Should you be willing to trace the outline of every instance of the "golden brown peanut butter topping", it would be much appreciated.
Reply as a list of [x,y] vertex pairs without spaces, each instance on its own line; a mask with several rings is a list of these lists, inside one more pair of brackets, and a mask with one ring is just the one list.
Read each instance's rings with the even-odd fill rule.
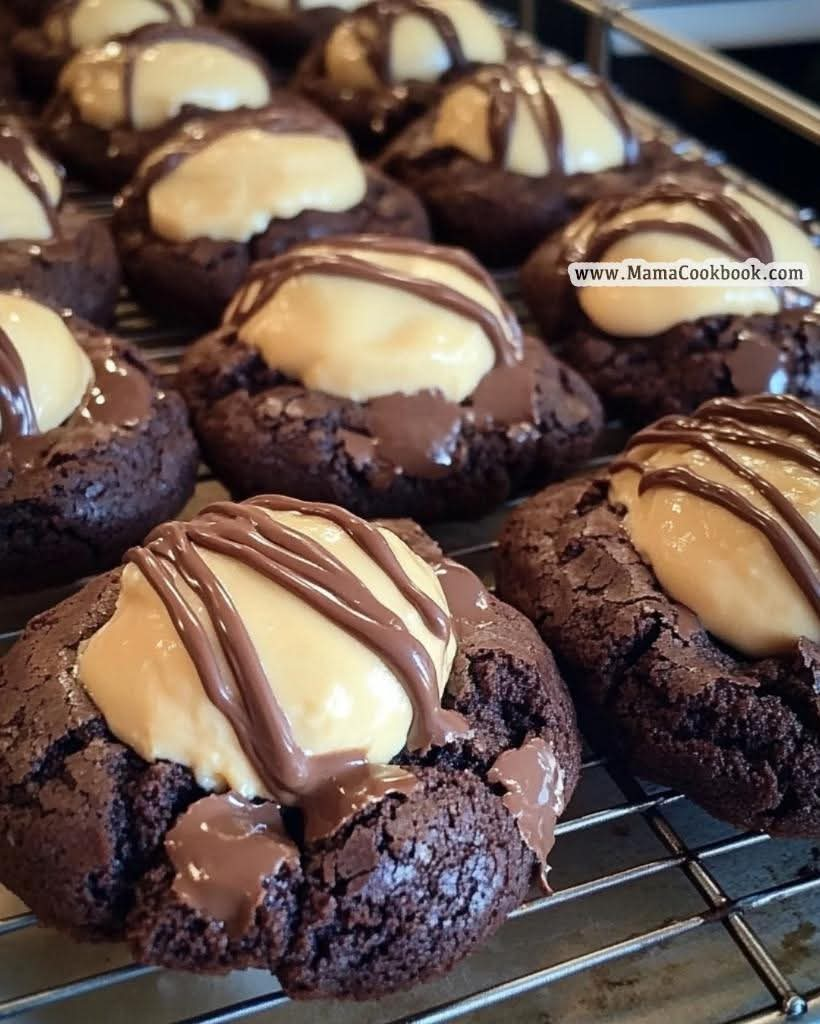
[[465,727],[462,719],[439,705],[456,650],[448,606],[435,572],[394,535],[335,507],[265,495],[244,504],[220,503],[189,523],[173,523],[158,529],[143,547],[130,552],[114,617],[89,641],[79,662],[78,675],[116,735],[148,760],[164,758],[189,766],[206,789],[230,788],[247,797],[272,796],[289,804],[331,778],[362,762],[386,763],[406,745],[416,749],[443,743]]
[[189,0],[64,0],[53,5],[43,24],[43,31],[52,44],[77,50],[100,45],[117,36],[122,36],[146,25],[168,23],[189,26],[194,23],[197,5]]
[[149,25],[133,34],[124,42],[111,42],[102,47],[81,51],[64,68],[59,81],[60,90],[69,94],[82,120],[104,131],[127,125],[139,130],[155,128],[174,118],[187,105],[218,111],[263,107],[271,97],[269,79],[259,59],[248,49],[228,35],[208,29],[155,26]]
[[559,65],[520,62],[501,67],[483,68],[444,95],[433,127],[433,145],[458,149],[482,163],[492,163],[527,177],[563,176],[597,172],[636,161],[638,143],[619,104],[606,83],[587,72]]
[[414,394],[431,387],[455,403],[465,399],[495,364],[514,366],[521,358],[521,331],[489,275],[465,252],[408,240],[377,236],[349,236],[296,247],[280,258],[260,264],[226,311],[224,322],[236,326],[242,340],[259,350],[269,365],[315,389],[360,401],[392,394]]
[[820,639],[820,413],[791,397],[767,395],[738,399],[716,399],[701,406],[691,417],[667,417],[634,435],[624,455],[613,464],[610,502],[627,510],[623,525],[669,597],[692,610],[714,635],[743,654],[759,658],[788,651],[799,638]]
[[618,337],[651,337],[682,323],[714,315],[774,314],[785,306],[808,306],[820,293],[820,253],[800,224],[794,219],[738,186],[686,182],[669,177],[627,199],[603,200],[581,215],[565,232],[568,260],[616,262],[639,259],[649,262],[700,261],[717,259],[801,262],[808,266],[810,279],[807,289],[775,289],[765,284],[749,287],[701,285],[644,287],[618,284],[579,289],[579,305],[590,321],[603,331]]
[[504,37],[492,17],[472,0],[378,0],[342,21],[330,36],[324,50],[325,69],[330,79],[343,88],[371,90],[413,81],[435,82],[453,68],[464,68],[473,63],[501,63],[506,57]]

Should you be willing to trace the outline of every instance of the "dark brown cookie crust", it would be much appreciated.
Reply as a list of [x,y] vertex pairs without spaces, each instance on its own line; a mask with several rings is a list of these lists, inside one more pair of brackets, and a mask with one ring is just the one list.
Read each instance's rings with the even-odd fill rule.
[[481,163],[451,147],[434,149],[431,138],[437,112],[432,110],[405,129],[384,152],[379,165],[418,194],[429,211],[437,239],[467,248],[491,266],[508,266],[523,260],[552,232],[568,222],[593,200],[628,192],[647,183],[658,174],[684,165],[684,159],[659,138],[643,141],[638,163],[593,174],[536,178],[514,173],[493,165]]
[[289,220],[273,219],[264,233],[254,236],[248,243],[216,241],[205,238],[183,243],[172,242],[155,235],[150,224],[147,187],[140,181],[124,190],[113,220],[113,230],[129,286],[140,302],[166,317],[183,317],[209,327],[218,322],[227,304],[240,286],[253,262],[281,254],[298,243],[327,236],[366,233],[388,234],[427,240],[430,235],[426,214],[420,202],[412,193],[373,168],[367,168],[367,192],[361,203],[346,212],[331,213],[308,210]]
[[[492,598],[485,624],[469,626],[463,636],[443,703],[467,716],[474,735],[423,756],[400,756],[422,782],[409,796],[389,795],[347,821],[327,839],[300,844],[302,865],[269,879],[254,922],[244,935],[229,940],[223,925],[179,903],[170,888],[173,872],[163,850],[163,838],[179,814],[201,795],[188,770],[162,762],[150,766],[111,737],[102,718],[74,676],[78,647],[108,620],[116,604],[120,571],[114,570],[31,622],[24,636],[0,666],[0,876],[43,920],[84,938],[125,938],[144,961],[200,971],[218,971],[253,965],[276,971],[292,996],[373,997],[447,970],[497,927],[526,894],[534,861],[486,774],[498,754],[536,734],[550,743],[564,772],[567,799],[577,783],[581,752],[571,703],[551,657],[526,619]],[[393,527],[424,556],[437,562],[441,552],[413,523]],[[444,932],[433,923],[445,917],[452,923]]]
[[605,477],[566,483],[546,489],[514,512],[501,535],[497,566],[500,594],[531,617],[546,642],[552,644],[592,735],[640,776],[681,789],[715,815],[741,828],[767,830],[779,835],[820,835],[820,724],[816,696],[820,678],[820,646],[803,639],[791,656],[757,661],[742,658],[713,640],[689,613],[670,601],[627,537],[619,511],[608,505]]
[[[319,39],[311,48],[299,66],[291,83],[292,87],[317,104],[349,132],[360,152],[367,156],[373,156],[380,151],[408,125],[427,111],[435,104],[449,85],[476,69],[476,64],[447,73],[440,81],[431,83],[414,81],[395,87],[386,86],[378,91],[342,89],[325,74],[323,40]],[[532,44],[510,34],[507,38],[507,55],[509,59],[533,57],[535,51]]]
[[56,45],[49,40],[41,28],[35,25],[22,28],[13,35],[10,45],[10,54],[21,90],[26,95],[35,100],[44,101],[51,95],[63,66],[75,53],[72,49]]
[[[53,449],[44,461],[19,469],[9,457],[8,446],[0,445],[0,593],[22,592],[69,582],[115,565],[127,548],[139,542],[153,526],[177,513],[194,489],[198,454],[181,397],[154,384],[152,401],[148,416],[134,427],[118,428],[96,424],[93,433],[62,426],[46,435]],[[151,373],[133,349],[115,341],[115,350],[131,365],[153,380]],[[94,328],[72,321],[72,330],[80,342],[100,334]]]
[[39,22],[53,2],[53,0],[4,0],[4,5],[20,24],[35,24]]
[[118,298],[120,285],[119,259],[106,221],[93,219],[68,203],[59,213],[61,236],[51,241],[39,242],[8,241],[0,243],[0,290],[19,289],[52,305],[71,309],[82,319],[104,325],[111,324]]
[[664,334],[650,339],[615,339],[588,328],[571,334],[561,346],[561,353],[599,393],[609,414],[636,428],[666,414],[688,414],[705,401],[715,397],[762,393],[775,387],[816,406],[820,400],[820,319],[817,314],[792,311],[773,316],[758,315],[751,317],[711,317],[679,325]]
[[464,422],[449,472],[435,478],[415,476],[378,461],[363,465],[345,448],[345,431],[365,431],[365,405],[310,390],[270,369],[259,355],[238,339],[235,329],[221,329],[193,344],[183,359],[178,385],[191,411],[194,426],[208,464],[237,498],[272,490],[309,500],[333,501],[365,517],[406,515],[422,521],[478,516],[529,484],[553,478],[568,466],[588,456],[601,428],[602,417],[597,398],[579,376],[551,356],[537,339],[527,339],[528,358],[535,368],[535,429],[521,431],[501,425]]
[[[105,131],[83,121],[68,93],[57,92],[44,109],[39,130],[47,147],[77,176],[102,189],[112,192],[129,181],[147,154],[167,140],[189,119],[215,117],[220,112],[193,105],[184,105],[178,115],[156,128],[139,130],[127,125]],[[148,43],[171,30],[161,25],[150,25],[137,30],[122,39],[123,45]],[[224,39],[226,34],[200,27],[186,32],[196,32],[196,38],[206,40],[210,37]],[[255,62],[272,83],[268,68],[249,48],[246,55]],[[238,41],[233,40],[232,47],[245,49]]]
[[314,42],[324,37],[346,13],[342,9],[331,4],[309,10],[281,11],[266,9],[243,0],[222,0],[217,20],[219,27],[238,36],[265,56],[277,67],[291,68],[299,61]]

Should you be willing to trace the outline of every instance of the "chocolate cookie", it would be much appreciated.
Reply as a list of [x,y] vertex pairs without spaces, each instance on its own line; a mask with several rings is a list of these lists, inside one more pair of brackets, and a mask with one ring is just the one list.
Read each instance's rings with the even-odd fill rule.
[[38,99],[46,99],[53,90],[63,66],[82,49],[101,46],[110,41],[121,37],[145,25],[168,23],[185,26],[192,26],[200,13],[198,0],[127,0],[60,0],[55,0],[38,24],[22,29],[14,35],[10,47],[22,89],[28,94]]
[[[530,55],[534,48],[502,30],[489,13],[472,0],[374,0],[347,15],[326,38],[318,40],[299,67],[292,85],[319,105],[348,130],[361,152],[373,155],[397,133],[436,102],[445,86],[482,64],[502,64],[509,58]],[[420,21],[428,23],[424,32],[419,31]]]
[[482,68],[450,87],[433,109],[406,128],[385,152],[380,165],[422,197],[432,217],[437,239],[468,248],[485,262],[495,266],[512,265],[527,257],[537,245],[591,202],[607,195],[629,193],[664,170],[683,164],[683,158],[658,138],[640,139],[625,110],[607,84],[583,68],[548,62],[518,61],[503,67]]
[[115,189],[129,179],[149,152],[173,135],[186,121],[219,111],[257,109],[270,104],[272,85],[270,74],[264,62],[252,51],[231,36],[208,28],[149,24],[115,42],[82,51],[63,68],[56,93],[43,112],[42,133],[51,148],[72,171],[103,188]]
[[[522,271],[522,288],[545,337],[561,343],[561,353],[599,392],[609,413],[638,426],[658,415],[690,411],[712,396],[752,394],[765,391],[793,394],[814,403],[820,395],[820,324],[815,307],[820,291],[820,253],[794,216],[737,185],[671,175],[631,195],[597,202],[535,252]],[[573,288],[567,270],[572,261],[615,263],[641,259],[647,277],[653,273],[651,262],[700,261],[723,261],[795,261],[807,264],[810,280],[799,287],[718,285],[662,287],[620,284]]]
[[300,0],[285,0],[279,5],[257,0],[222,0],[219,10],[218,23],[223,29],[236,35],[261,52],[277,67],[293,67],[315,41],[324,37],[348,11],[360,6],[365,0],[328,0],[320,4],[305,4]]
[[61,168],[42,153],[24,131],[12,126],[1,126],[0,136],[0,290],[20,289],[53,305],[72,309],[81,318],[104,324],[112,320],[120,283],[119,262],[105,221],[92,219],[72,204],[63,202],[63,173]]
[[164,315],[185,316],[209,326],[216,323],[253,262],[278,255],[300,242],[329,235],[367,232],[424,238],[430,237],[426,215],[417,197],[376,170],[360,164],[343,131],[306,100],[280,92],[274,105],[258,111],[221,115],[206,122],[190,121],[174,138],[147,158],[134,180],[116,201],[114,232],[129,284],[142,303]]
[[198,455],[180,396],[161,390],[140,357],[125,344],[66,313],[60,316],[50,308],[17,293],[0,293],[0,592],[8,594],[65,583],[116,564],[127,547],[140,539],[151,526],[179,510],[193,491]]
[[551,477],[589,454],[602,424],[596,397],[580,378],[550,354],[539,340],[525,337],[489,275],[466,252],[382,236],[350,236],[298,247],[278,259],[258,264],[226,312],[221,328],[192,345],[183,359],[179,381],[209,466],[237,497],[273,488],[305,498],[335,501],[366,516],[407,515],[426,520],[480,515],[529,483]]
[[795,399],[778,395],[708,401],[691,417],[668,417],[636,435],[608,473],[551,487],[515,510],[502,534],[498,558],[499,592],[533,620],[546,641],[552,645],[594,734],[638,775],[679,788],[715,815],[741,828],[765,829],[779,835],[816,836],[820,830],[820,725],[816,697],[820,671],[820,618],[816,506],[820,485],[820,415]]
[[444,972],[486,938],[525,897],[535,867],[544,875],[556,821],[578,781],[580,746],[571,705],[551,656],[525,618],[494,599],[471,572],[446,560],[430,539],[410,522],[372,525],[339,508],[268,496],[240,506],[222,501],[188,524],[167,524],[126,555],[126,566],[88,584],[83,591],[33,621],[0,668],[0,876],[44,921],[80,937],[126,939],[143,962],[202,972],[255,966],[276,972],[291,997],[373,998]]
[[38,23],[55,0],[4,0],[3,6],[10,15],[18,22],[25,25]]

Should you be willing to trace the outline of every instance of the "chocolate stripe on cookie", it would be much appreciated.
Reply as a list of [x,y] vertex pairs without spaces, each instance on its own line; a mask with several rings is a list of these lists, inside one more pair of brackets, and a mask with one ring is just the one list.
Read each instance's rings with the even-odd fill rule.
[[447,52],[451,68],[463,68],[469,65],[455,26],[448,15],[422,0],[381,0],[376,4],[370,5],[357,16],[353,16],[356,37],[362,48],[366,61],[381,81],[387,85],[395,84],[391,71],[393,29],[398,19],[409,14],[426,20],[438,34]]
[[8,334],[0,328],[0,443],[10,443],[19,438],[38,434],[39,430],[26,373],[21,357]]
[[[717,399],[705,404],[690,417],[667,417],[631,438],[625,459],[616,460],[610,472],[632,471],[640,473],[639,495],[658,488],[678,489],[727,510],[762,533],[816,612],[820,616],[820,539],[813,526],[781,491],[763,476],[733,458],[720,444],[731,444],[765,451],[820,473],[820,458],[805,445],[820,446],[820,414],[790,396],[763,395],[742,399]],[[741,480],[751,485],[776,511],[777,516],[759,508],[739,490],[705,478],[685,466],[650,469],[641,461],[639,448],[660,445],[676,446],[703,451]],[[801,543],[812,557],[806,557]],[[785,436],[780,436],[773,431],[783,431]]]
[[[65,45],[71,45],[71,19],[84,0],[59,0],[49,8],[49,20],[57,29],[60,37]],[[188,22],[182,19],[173,0],[152,0],[167,16],[164,22],[179,25],[184,25]],[[193,4],[189,14],[193,15]]]
[[[224,322],[240,326],[248,321],[271,300],[287,281],[304,274],[317,274],[348,278],[403,290],[474,322],[484,331],[494,348],[498,365],[512,366],[520,362],[522,355],[522,332],[512,312],[506,305],[490,275],[466,253],[456,249],[430,245],[413,240],[378,236],[362,235],[339,237],[304,245],[276,259],[257,264],[239,295],[226,312]],[[375,264],[350,252],[341,251],[346,247],[357,250],[400,254],[425,258],[453,266],[483,286],[494,298],[503,312],[502,318],[479,302],[442,283]],[[246,304],[249,291],[253,298]]]
[[[211,506],[190,523],[169,523],[151,534],[145,548],[132,549],[125,557],[140,569],[163,602],[199,674],[208,697],[232,725],[244,751],[268,789],[285,803],[364,762],[361,750],[312,755],[300,748],[273,690],[246,627],[231,598],[196,549],[235,558],[299,598],[382,657],[396,672],[411,702],[414,714],[408,744],[414,750],[440,745],[468,729],[463,717],[441,707],[435,668],[429,655],[398,617],[376,599],[359,579],[318,543],[267,515],[266,511],[286,511],[323,516],[345,531],[390,579],[439,639],[449,638],[449,617],[416,588],[377,529],[340,508],[269,496],[241,504],[225,502]],[[193,590],[206,609],[217,638],[217,645],[188,602],[180,580]]]
[[635,197],[632,202],[617,201],[605,204],[605,215],[600,218],[599,224],[613,216],[627,214],[632,208],[637,210],[648,201],[669,205],[683,203],[693,205],[713,219],[727,232],[731,241],[705,228],[681,221],[639,220],[596,235],[586,249],[584,260],[598,261],[610,248],[623,239],[639,233],[659,232],[684,236],[705,243],[737,260],[755,258],[764,263],[772,262],[773,256],[771,241],[763,228],[747,210],[723,190],[711,188],[695,189],[668,178],[648,195]]
[[24,139],[15,134],[11,128],[3,126],[0,130],[0,162],[8,166],[32,194],[40,205],[47,220],[52,236],[56,236],[60,233],[57,212],[42,178],[28,155]]
[[187,42],[224,50],[256,66],[269,83],[270,75],[262,59],[237,39],[227,34],[214,29],[176,24],[149,24],[130,34],[122,45],[123,63],[123,93],[127,119],[130,124],[135,124],[134,95],[134,76],[136,61],[150,48],[173,42]]
[[631,165],[637,161],[639,153],[638,140],[613,93],[606,83],[591,75],[586,75],[565,66],[546,66],[524,62],[508,67],[489,67],[477,73],[471,82],[489,95],[489,136],[494,162],[503,168],[506,164],[516,119],[517,100],[523,100],[531,114],[549,161],[549,174],[559,176],[566,174],[565,137],[563,121],[559,108],[551,94],[546,73],[559,74],[589,95],[594,103],[605,107],[620,134],[624,151],[624,164]]

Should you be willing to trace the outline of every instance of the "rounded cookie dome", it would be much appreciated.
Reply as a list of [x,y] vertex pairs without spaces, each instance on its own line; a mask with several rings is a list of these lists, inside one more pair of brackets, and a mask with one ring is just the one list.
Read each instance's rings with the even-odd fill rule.
[[88,642],[78,664],[79,677],[115,734],[148,761],[167,759],[187,766],[205,789],[231,788],[249,799],[266,795],[290,803],[352,765],[387,763],[406,745],[416,749],[442,742],[464,722],[439,707],[456,649],[452,621],[439,581],[432,569],[391,533],[369,525],[338,508],[267,496],[240,505],[214,504],[190,524],[174,523],[155,531],[145,548],[129,552],[116,610],[108,623]]

